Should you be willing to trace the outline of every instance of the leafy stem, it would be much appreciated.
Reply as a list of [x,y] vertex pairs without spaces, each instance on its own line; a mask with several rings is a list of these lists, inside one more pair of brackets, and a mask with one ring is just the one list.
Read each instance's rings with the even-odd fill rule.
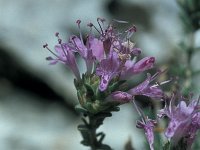
[[90,150],[111,150],[111,148],[109,145],[103,144],[103,140],[105,136],[106,135],[102,132],[97,133],[97,129],[102,125],[106,117],[110,117],[112,116],[111,111],[119,111],[119,107],[116,107],[110,108],[106,110],[95,114],[91,113],[84,109],[79,106],[77,106],[76,109],[78,112],[83,114],[83,116],[82,118],[83,124],[78,125],[78,130],[80,131],[83,138],[83,139],[81,142],[83,145],[88,146],[92,149]]

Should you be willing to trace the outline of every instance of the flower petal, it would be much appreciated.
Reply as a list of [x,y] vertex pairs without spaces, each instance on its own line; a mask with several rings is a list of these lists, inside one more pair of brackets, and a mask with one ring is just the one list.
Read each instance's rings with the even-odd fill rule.
[[87,43],[89,48],[90,49],[91,49],[93,54],[99,62],[100,61],[104,58],[104,51],[103,42],[101,40],[97,40],[99,39],[92,37],[94,36],[89,36],[88,39]]
[[133,73],[139,73],[147,70],[153,68],[155,62],[155,58],[153,57],[146,57],[142,59],[136,63],[135,63],[131,69]]

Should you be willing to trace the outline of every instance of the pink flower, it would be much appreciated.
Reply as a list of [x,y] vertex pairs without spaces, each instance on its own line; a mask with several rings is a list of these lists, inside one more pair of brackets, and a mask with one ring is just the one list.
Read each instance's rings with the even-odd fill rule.
[[[160,110],[157,117],[162,118],[163,116],[167,116],[170,120],[170,121],[167,128],[165,132],[165,136],[168,138],[172,138],[172,141],[173,139],[176,144],[180,139],[185,138],[186,141],[188,146],[190,147],[187,148],[190,148],[195,138],[197,132],[200,128],[200,113],[198,112],[199,110],[199,100],[191,100],[190,98],[190,101],[188,105],[186,103],[187,99],[185,99],[182,97],[178,98],[180,97],[173,95],[170,100],[169,104],[168,106],[166,102],[165,108]],[[177,97],[179,101],[180,102],[176,105],[175,106],[175,101]]]
[[[71,50],[67,45],[66,43],[61,43],[63,44],[56,45],[55,48],[56,53],[57,54],[53,53],[56,57],[57,58],[47,57],[48,62],[49,60],[50,62],[50,64],[55,64],[59,61],[63,63],[70,68],[78,80],[80,80],[80,76],[79,69],[78,69],[74,54]],[[48,45],[44,45],[44,47],[45,47],[51,51],[48,47]]]
[[[163,98],[164,94],[157,83],[155,85],[153,82],[160,73],[157,73],[153,76],[148,74],[147,79],[140,84],[134,87],[123,88],[129,81],[134,75],[141,73],[153,68],[155,61],[155,57],[145,57],[140,60],[135,62],[138,56],[141,52],[140,49],[135,47],[135,43],[131,41],[131,37],[133,36],[136,31],[136,27],[134,25],[122,32],[117,30],[117,29],[112,23],[107,25],[105,23],[105,19],[99,18],[98,17],[97,21],[99,28],[94,25],[95,24],[90,23],[86,26],[89,26],[90,30],[86,37],[84,38],[81,31],[81,21],[77,20],[77,24],[79,32],[79,35],[74,35],[70,36],[68,42],[63,42],[59,36],[59,32],[55,34],[58,39],[58,43],[55,47],[55,52],[50,49],[45,44],[43,48],[47,48],[56,58],[49,57],[46,59],[52,63],[50,64],[55,64],[59,62],[63,63],[72,70],[77,80],[74,82],[76,87],[79,100],[82,106],[83,107],[94,113],[101,111],[105,108],[107,102],[110,103],[114,103],[116,102],[120,104],[126,103],[132,101],[132,98],[137,95],[144,95],[152,98],[161,99]],[[77,54],[84,60],[87,68],[81,77],[79,71],[76,61]],[[98,34],[92,34],[94,29]],[[111,106],[109,103],[107,107]]]
[[145,71],[153,68],[155,62],[155,58],[153,57],[146,57],[142,59],[137,62],[136,63],[130,60],[127,60],[125,64],[125,68],[123,72],[122,71],[121,79],[126,79],[131,77],[135,75]]
[[133,104],[138,114],[140,115],[141,119],[142,120],[138,120],[136,123],[136,127],[144,130],[146,137],[147,140],[149,144],[151,150],[154,150],[153,146],[154,140],[154,128],[157,123],[156,121],[148,118],[148,116],[145,116],[141,109],[138,107],[134,100],[133,99]]
[[154,128],[157,123],[155,120],[148,119],[148,118],[148,117],[144,119],[146,120],[138,121],[137,122],[136,127],[142,129],[144,129],[145,134],[151,150],[154,150],[153,146],[154,140]]
[[156,79],[156,77],[162,72],[159,72],[157,73],[153,76],[152,77],[149,73],[147,76],[147,79],[137,86],[133,88],[126,92],[132,95],[142,95],[150,97],[156,99],[162,99],[164,96],[164,92],[159,88],[159,84],[151,84],[152,81]]
[[97,67],[96,72],[97,75],[101,78],[99,87],[100,91],[102,91],[106,90],[109,83],[112,78],[117,76],[117,74],[118,76],[120,71],[119,64],[119,63],[116,57],[115,55],[114,57],[114,53],[113,55],[109,57],[106,59],[101,60],[101,61]]
[[101,61],[104,57],[104,51],[103,42],[100,40],[91,35],[89,37],[88,35],[87,45],[88,49],[91,49],[93,54],[98,61]]

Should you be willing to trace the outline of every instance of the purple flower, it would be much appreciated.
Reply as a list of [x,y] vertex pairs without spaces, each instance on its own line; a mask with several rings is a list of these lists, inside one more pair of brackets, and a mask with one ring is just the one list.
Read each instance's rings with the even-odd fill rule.
[[[104,109],[106,102],[111,103],[115,103],[115,102],[123,104],[132,101],[132,98],[136,95],[143,95],[148,96],[154,98],[161,99],[164,95],[158,84],[152,84],[151,82],[155,79],[157,75],[152,76],[148,75],[147,79],[139,85],[135,87],[129,87],[130,90],[127,91],[127,88],[123,88],[127,81],[136,74],[138,74],[150,69],[153,68],[155,61],[155,57],[146,57],[136,62],[136,60],[141,51],[140,49],[135,47],[135,43],[131,41],[131,36],[136,32],[136,28],[133,24],[128,30],[121,32],[118,31],[116,27],[112,24],[105,25],[105,19],[99,18],[98,17],[97,21],[99,28],[91,23],[88,24],[90,31],[84,39],[81,30],[81,21],[77,20],[77,24],[79,32],[79,36],[75,35],[70,36],[68,42],[62,42],[59,36],[59,32],[55,34],[58,39],[58,45],[55,46],[55,52],[50,50],[47,45],[43,45],[57,58],[48,57],[47,59],[52,63],[50,64],[55,64],[59,61],[63,63],[70,68],[77,78],[74,82],[77,90],[78,97],[82,107],[83,107],[94,113],[98,112]],[[79,69],[78,68],[75,57],[77,54],[84,60],[86,65],[87,69],[84,74],[80,77]],[[94,29],[98,34],[92,34]]]
[[153,57],[146,57],[144,58],[139,61],[135,63],[133,61],[129,60],[127,60],[125,64],[125,68],[123,72],[122,71],[121,79],[126,79],[131,77],[136,74],[140,73],[153,68],[155,62],[155,58]]
[[155,120],[150,119],[149,120],[147,116],[144,121],[144,119],[140,120],[142,121],[137,121],[136,127],[142,129],[144,129],[145,134],[151,150],[154,150],[153,146],[154,140],[154,128],[157,123]]
[[157,99],[162,100],[165,96],[164,92],[158,87],[161,85],[169,82],[172,80],[165,81],[160,83],[152,84],[151,86],[151,82],[156,79],[156,77],[162,73],[164,72],[159,71],[153,76],[152,76],[149,74],[148,73],[147,79],[137,86],[125,92],[126,91],[116,91],[112,93],[110,93],[112,94],[105,99],[111,99],[111,101],[116,101],[122,103],[127,103],[132,101],[134,97],[134,96],[138,95],[142,95],[153,98],[153,99]]
[[198,129],[200,129],[200,120],[199,105],[197,100],[190,100],[190,102],[188,106],[185,101],[187,101],[182,97],[177,99],[181,100],[180,101],[177,106],[174,104],[177,96],[174,96],[174,94],[170,100],[169,105],[166,104],[164,109],[161,109],[158,114],[158,117],[161,118],[164,116],[167,116],[170,120],[170,121],[167,128],[165,132],[165,136],[168,138],[172,138],[176,144],[181,138],[185,138],[189,149],[194,140]]
[[[120,34],[111,23],[106,27],[104,23],[106,19],[98,18],[97,21],[99,25],[100,29],[96,27],[91,23],[88,24],[91,30],[94,29],[100,34],[99,37],[96,37],[90,32],[86,39],[86,41],[84,44],[83,37],[81,31],[81,21],[77,19],[77,23],[79,31],[79,36],[74,35],[70,37],[69,42],[63,43],[59,36],[59,33],[55,33],[58,40],[59,45],[55,45],[55,49],[58,54],[56,54],[46,47],[52,53],[58,58],[54,59],[51,57],[46,58],[51,61],[51,64],[55,64],[58,61],[64,62],[68,66],[69,66],[74,73],[77,78],[80,79],[78,68],[74,57],[75,53],[79,53],[79,54],[85,61],[87,69],[86,73],[89,75],[93,73],[100,77],[99,89],[104,92],[107,88],[109,83],[114,77],[119,76],[119,80],[126,80],[134,75],[142,72],[152,68],[155,61],[155,57],[146,57],[135,63],[131,60],[142,52],[139,48],[135,48],[135,43],[131,42],[130,38],[136,31],[136,27],[132,26],[127,30]],[[155,91],[158,88],[149,88],[149,92]],[[123,34],[127,37],[125,39]]]
[[103,42],[100,40],[96,38],[91,35],[89,37],[88,35],[87,45],[88,49],[91,49],[93,54],[98,61],[101,61],[104,57],[104,51]]
[[153,68],[155,60],[155,58],[153,57],[146,57],[142,59],[133,65],[130,69],[133,73],[139,73],[149,69]]
[[68,44],[72,50],[72,51],[77,52],[80,54],[80,55],[85,61],[87,69],[87,73],[90,74],[92,71],[95,55],[94,57],[93,52],[91,48],[90,47],[86,47],[81,39],[83,38],[78,38],[77,36],[73,36],[70,38],[70,42]]
[[100,76],[101,79],[99,87],[100,91],[102,91],[106,90],[109,83],[112,78],[117,76],[118,74],[119,76],[120,69],[119,71],[120,64],[119,66],[119,62],[115,55],[113,53],[113,55],[105,59],[101,60],[101,61],[97,67],[96,71],[96,75]]
[[159,84],[155,84],[151,85],[151,82],[152,82],[161,72],[156,73],[154,76],[152,76],[149,74],[147,75],[147,79],[137,86],[133,88],[126,92],[132,95],[142,95],[150,97],[156,99],[162,99],[164,96],[164,92],[159,88]]
[[138,120],[136,123],[136,126],[137,128],[144,129],[145,134],[151,150],[154,150],[153,146],[154,140],[154,128],[157,123],[156,121],[148,118],[148,116],[145,116],[145,115],[142,110],[138,107],[134,100],[131,102],[133,102],[133,106],[134,106],[138,114],[140,115],[141,119],[142,120]]
[[82,37],[80,40],[80,37],[73,35],[72,35],[69,40],[69,45],[72,47],[70,48],[77,52],[83,57],[86,57],[87,53],[87,49],[82,40],[81,41]]
[[63,44],[57,45],[55,47],[56,54],[51,51],[48,47],[48,45],[44,45],[44,47],[45,47],[50,51],[56,56],[56,58],[48,57],[47,58],[48,61],[50,61],[50,64],[55,64],[59,61],[63,63],[70,68],[78,80],[80,80],[80,76],[79,69],[78,69],[74,54],[67,45],[66,43],[61,43]]
[[87,69],[87,74],[91,74],[92,73],[93,65],[95,61],[95,58],[99,61],[103,59],[104,57],[104,53],[103,42],[94,37],[93,35],[89,34],[87,37],[86,45],[84,44],[82,34],[80,29],[80,25],[81,21],[79,20],[77,20],[77,22],[80,32],[79,30],[80,34],[79,37],[75,36],[71,36],[69,43],[68,43],[73,51],[78,52],[83,59],[85,60]]
[[99,40],[93,36],[91,35],[90,34],[87,38],[86,45],[84,45],[83,41],[80,40],[83,39],[76,36],[72,36],[70,39],[70,43],[69,43],[71,47],[74,51],[79,53],[82,57],[82,58],[87,59],[88,57],[88,51],[91,50],[92,50],[92,52],[95,58],[99,61],[104,58],[104,54],[103,43],[101,40]]

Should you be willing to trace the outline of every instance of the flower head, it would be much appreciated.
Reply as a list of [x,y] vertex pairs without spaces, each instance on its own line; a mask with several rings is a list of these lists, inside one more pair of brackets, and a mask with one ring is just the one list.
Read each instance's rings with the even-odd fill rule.
[[[47,59],[51,64],[55,64],[59,62],[63,63],[72,70],[76,78],[74,83],[76,87],[77,91],[78,98],[81,106],[85,108],[91,112],[95,113],[105,109],[110,106],[110,102],[114,105],[125,103],[131,101],[133,96],[138,95],[145,95],[150,97],[162,99],[163,93],[161,89],[156,84],[152,85],[150,84],[156,77],[148,75],[147,79],[142,83],[135,87],[130,87],[129,90],[125,88],[125,89],[122,88],[126,82],[137,74],[142,73],[147,70],[153,68],[155,61],[155,57],[146,57],[136,62],[138,56],[141,52],[140,49],[135,47],[135,43],[131,41],[131,37],[133,36],[136,31],[136,27],[133,25],[123,32],[119,32],[114,25],[114,23],[122,21],[115,21],[110,24],[106,25],[105,23],[105,19],[97,18],[97,22],[100,27],[96,27],[93,23],[88,23],[87,25],[90,29],[90,30],[86,37],[83,36],[81,30],[81,20],[77,20],[76,24],[78,25],[79,35],[72,35],[67,42],[63,42],[63,40],[59,37],[59,33],[55,33],[59,43],[55,46],[55,52],[48,48],[48,45],[44,45],[44,48],[47,48],[56,58],[48,57]],[[85,62],[87,70],[86,70],[81,77],[79,71],[76,61],[76,57],[77,53]],[[93,30],[95,30],[98,34],[96,37]]]

